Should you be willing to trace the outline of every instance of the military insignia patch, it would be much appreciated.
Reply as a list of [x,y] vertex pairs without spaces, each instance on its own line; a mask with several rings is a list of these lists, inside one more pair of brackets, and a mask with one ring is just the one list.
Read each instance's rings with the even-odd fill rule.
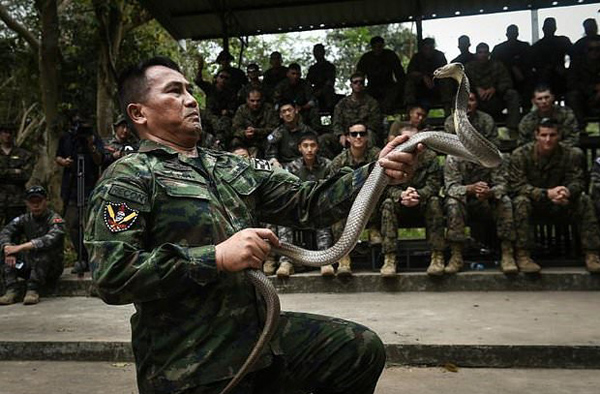
[[110,231],[114,233],[125,231],[133,225],[139,215],[139,211],[128,207],[127,203],[117,203],[107,202],[104,208],[104,220],[105,224]]
[[260,170],[270,171],[272,170],[272,166],[271,165],[267,160],[261,159],[252,159],[254,166],[255,169]]

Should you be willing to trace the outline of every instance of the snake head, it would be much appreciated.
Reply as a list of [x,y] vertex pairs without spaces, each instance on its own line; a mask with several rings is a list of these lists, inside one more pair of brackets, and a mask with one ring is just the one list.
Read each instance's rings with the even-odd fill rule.
[[464,72],[464,68],[463,64],[459,63],[450,63],[441,67],[440,67],[434,71],[433,76],[434,79],[448,78],[452,78],[458,81],[461,79]]

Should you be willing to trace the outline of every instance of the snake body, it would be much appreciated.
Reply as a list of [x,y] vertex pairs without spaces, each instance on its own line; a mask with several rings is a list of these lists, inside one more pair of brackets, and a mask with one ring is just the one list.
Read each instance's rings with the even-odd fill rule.
[[[453,78],[460,84],[456,96],[453,117],[456,135],[443,132],[422,132],[418,133],[405,142],[395,147],[393,151],[413,152],[420,142],[431,149],[478,163],[486,167],[495,167],[501,164],[501,156],[496,147],[474,129],[467,118],[467,107],[469,92],[469,83],[461,63],[451,63],[434,71],[434,78]],[[343,233],[338,241],[330,249],[319,251],[306,250],[282,241],[279,247],[271,248],[274,253],[286,256],[303,265],[318,267],[335,263],[350,252],[356,244],[361,233],[374,210],[381,195],[388,184],[389,179],[377,162],[358,194],[351,208]],[[252,367],[276,330],[280,309],[280,302],[275,288],[261,270],[248,269],[246,275],[264,299],[266,304],[266,317],[263,331],[246,361],[235,376],[220,393],[227,394],[233,389]]]

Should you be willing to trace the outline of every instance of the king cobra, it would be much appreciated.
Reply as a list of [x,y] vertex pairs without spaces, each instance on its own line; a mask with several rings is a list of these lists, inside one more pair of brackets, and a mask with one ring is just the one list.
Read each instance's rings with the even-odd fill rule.
[[[452,63],[436,69],[433,75],[435,79],[452,78],[458,82],[459,86],[456,96],[453,117],[456,135],[443,132],[419,132],[403,143],[395,147],[393,151],[414,152],[418,144],[423,144],[429,148],[446,154],[460,157],[487,167],[495,167],[501,164],[501,157],[497,148],[477,131],[470,123],[467,116],[467,105],[470,88],[468,79],[464,73],[464,66],[459,63]],[[351,208],[343,233],[338,241],[330,249],[319,251],[306,250],[282,241],[279,247],[272,247],[272,252],[288,257],[301,264],[314,267],[318,267],[335,263],[350,252],[356,244],[382,193],[390,180],[380,165],[377,162],[358,194]],[[233,389],[252,367],[276,330],[280,311],[280,302],[275,288],[261,270],[247,269],[246,274],[266,302],[266,317],[263,331],[247,359],[238,372],[220,394],[227,394]]]

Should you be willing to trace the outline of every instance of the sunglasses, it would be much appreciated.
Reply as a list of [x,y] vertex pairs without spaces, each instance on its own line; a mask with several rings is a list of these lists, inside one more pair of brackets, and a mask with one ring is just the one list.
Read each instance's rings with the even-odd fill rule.
[[364,131],[360,132],[349,132],[349,134],[350,136],[355,138],[360,137],[366,137],[368,133],[366,132],[368,131]]
[[364,85],[365,81],[361,79],[359,80],[352,80],[351,83],[354,84],[359,84]]

